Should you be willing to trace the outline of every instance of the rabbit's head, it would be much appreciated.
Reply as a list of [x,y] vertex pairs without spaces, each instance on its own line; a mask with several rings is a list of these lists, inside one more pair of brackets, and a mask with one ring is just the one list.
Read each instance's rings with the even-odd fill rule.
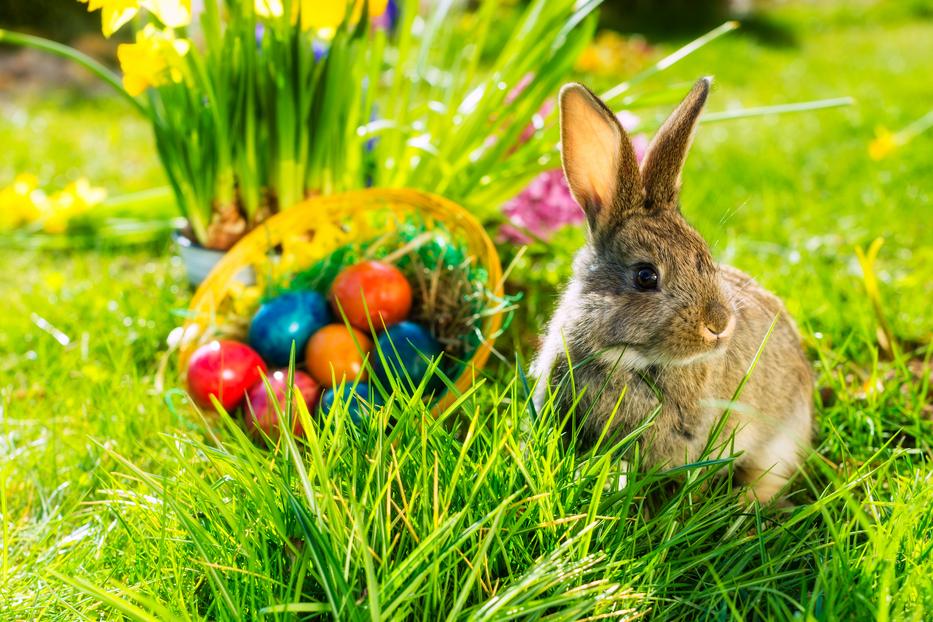
[[594,95],[580,84],[565,85],[560,94],[560,117],[563,167],[571,192],[586,214],[589,231],[588,245],[576,260],[573,278],[577,281],[576,336],[586,351],[622,360],[632,367],[685,364],[723,351],[736,323],[733,303],[722,289],[718,270],[705,241],[680,215],[678,200],[681,170],[709,89],[710,79],[701,79],[656,134],[639,166],[632,144],[614,114]]

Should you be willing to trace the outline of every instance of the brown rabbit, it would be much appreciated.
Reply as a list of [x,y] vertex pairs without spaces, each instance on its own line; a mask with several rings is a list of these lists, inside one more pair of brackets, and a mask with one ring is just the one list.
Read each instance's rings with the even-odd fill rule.
[[[711,429],[729,407],[723,440],[733,433],[737,475],[762,503],[771,499],[795,471],[810,444],[812,375],[794,324],[779,300],[737,269],[715,263],[704,240],[685,220],[679,210],[680,173],[712,81],[702,78],[654,136],[640,168],[630,140],[612,112],[591,92],[579,84],[567,84],[559,94],[563,168],[572,193],[588,220],[588,241],[573,260],[573,275],[552,318],[532,370],[538,381],[534,402],[540,408],[553,390],[558,412],[567,413],[577,398],[574,414],[580,416],[578,444],[591,446],[603,434],[627,434],[657,411],[652,427],[642,438],[646,464],[673,466],[696,460],[706,446]],[[734,404],[729,404],[764,343],[762,355]]]

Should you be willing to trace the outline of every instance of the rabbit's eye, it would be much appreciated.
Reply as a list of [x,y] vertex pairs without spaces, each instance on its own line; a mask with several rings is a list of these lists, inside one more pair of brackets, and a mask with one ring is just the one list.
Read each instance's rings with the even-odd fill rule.
[[641,264],[635,267],[635,277],[634,281],[636,288],[642,291],[654,290],[657,289],[659,282],[659,276],[655,267],[647,264]]

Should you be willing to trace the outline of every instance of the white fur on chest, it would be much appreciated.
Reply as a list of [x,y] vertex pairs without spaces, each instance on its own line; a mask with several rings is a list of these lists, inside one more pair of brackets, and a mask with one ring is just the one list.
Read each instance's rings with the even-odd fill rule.
[[658,362],[645,356],[633,348],[629,347],[622,347],[620,348],[614,348],[604,351],[598,356],[599,360],[613,370],[644,370]]

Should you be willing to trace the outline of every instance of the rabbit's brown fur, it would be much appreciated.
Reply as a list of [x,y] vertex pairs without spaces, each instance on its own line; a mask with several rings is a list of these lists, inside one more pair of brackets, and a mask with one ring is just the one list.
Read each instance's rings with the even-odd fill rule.
[[[762,502],[771,499],[795,471],[810,443],[812,377],[797,331],[780,300],[735,268],[714,263],[705,240],[682,218],[678,203],[680,173],[709,88],[709,79],[700,80],[655,136],[639,168],[631,143],[613,114],[594,95],[580,85],[565,86],[560,97],[563,164],[571,191],[588,216],[589,240],[575,257],[572,277],[555,312],[532,371],[539,380],[535,398],[539,407],[546,401],[549,388],[557,391],[556,400],[563,413],[579,398],[575,411],[582,417],[579,440],[582,446],[593,444],[606,429],[613,435],[632,431],[660,406],[660,411],[642,442],[646,464],[672,466],[695,460],[706,446],[710,431],[728,405],[775,321],[774,329],[751,376],[732,408],[722,439],[734,434],[734,451],[743,453],[736,463],[737,472]],[[656,289],[638,289],[645,282],[634,275],[646,266],[658,276]]]

